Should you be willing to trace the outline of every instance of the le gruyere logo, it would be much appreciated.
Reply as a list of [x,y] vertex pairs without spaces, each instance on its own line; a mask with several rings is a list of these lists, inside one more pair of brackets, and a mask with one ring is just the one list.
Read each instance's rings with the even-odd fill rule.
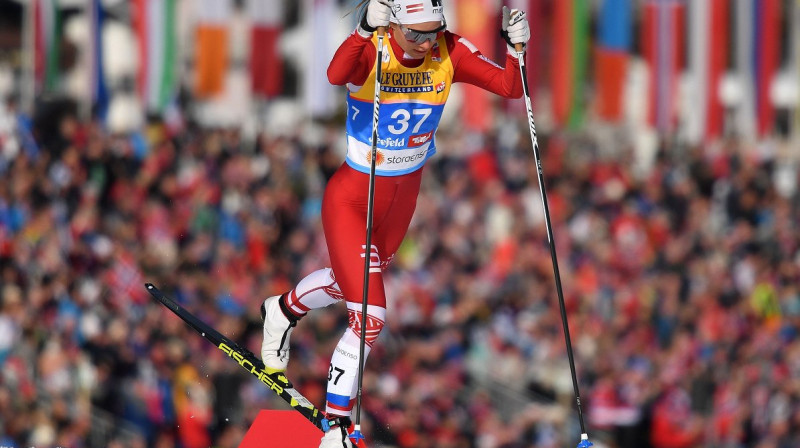
[[381,75],[381,90],[385,92],[394,93],[414,93],[433,92],[434,88],[433,71],[419,71],[417,72],[383,72]]

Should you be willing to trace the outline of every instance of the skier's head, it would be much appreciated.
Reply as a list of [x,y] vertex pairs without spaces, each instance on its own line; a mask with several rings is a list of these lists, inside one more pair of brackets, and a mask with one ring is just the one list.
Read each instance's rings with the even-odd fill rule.
[[443,0],[394,0],[394,6],[392,15],[390,21],[397,24],[408,25],[421,24],[427,22],[437,22],[444,25]]
[[394,0],[394,8],[390,20],[392,33],[398,43],[409,56],[416,59],[423,58],[432,47],[435,41],[447,27],[443,12],[442,0]]

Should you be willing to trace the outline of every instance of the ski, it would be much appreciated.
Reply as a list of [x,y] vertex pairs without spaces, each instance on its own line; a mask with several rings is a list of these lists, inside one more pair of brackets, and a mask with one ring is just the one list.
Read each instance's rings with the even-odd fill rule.
[[222,351],[247,371],[256,377],[265,385],[320,430],[326,432],[339,421],[329,421],[322,412],[297,390],[283,373],[268,374],[262,361],[250,351],[243,348],[223,335],[179,305],[160,291],[152,283],[146,283],[145,287],[152,296],[184,321],[202,336]]

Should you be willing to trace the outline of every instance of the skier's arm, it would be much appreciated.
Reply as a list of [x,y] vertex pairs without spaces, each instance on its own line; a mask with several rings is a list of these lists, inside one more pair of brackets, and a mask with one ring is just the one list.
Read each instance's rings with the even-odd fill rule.
[[340,85],[351,84],[360,86],[364,84],[375,62],[376,56],[376,50],[371,43],[371,37],[364,37],[359,30],[355,30],[339,47],[333,57],[327,70],[327,74],[329,82],[334,85]]
[[358,25],[354,31],[343,43],[336,52],[329,66],[327,73],[330,84],[338,85],[352,84],[362,87],[374,65],[377,51],[371,43],[373,33],[380,27],[388,27],[393,3],[389,0],[371,0],[364,12]]
[[454,82],[463,82],[477,86],[506,98],[521,98],[523,91],[520,76],[519,62],[514,55],[506,54],[505,67],[500,66],[485,56],[468,40],[454,33],[447,33],[448,46],[454,67]]

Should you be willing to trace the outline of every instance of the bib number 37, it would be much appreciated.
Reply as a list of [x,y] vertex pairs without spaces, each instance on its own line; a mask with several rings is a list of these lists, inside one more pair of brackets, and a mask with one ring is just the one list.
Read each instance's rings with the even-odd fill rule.
[[[432,113],[432,108],[416,108],[411,110],[403,109],[398,109],[393,112],[390,117],[395,121],[387,127],[390,132],[395,135],[400,135],[406,133],[412,122],[414,123],[412,130],[414,134],[418,133],[425,122]],[[355,121],[360,111],[357,107],[351,105],[352,114],[350,114],[350,119]]]
[[397,122],[388,126],[388,130],[393,134],[398,135],[406,133],[410,125],[410,121],[412,120],[412,115],[416,122],[413,126],[412,133],[418,133],[421,127],[426,120],[432,113],[432,108],[418,108],[410,110],[400,109],[396,110],[390,117]]

